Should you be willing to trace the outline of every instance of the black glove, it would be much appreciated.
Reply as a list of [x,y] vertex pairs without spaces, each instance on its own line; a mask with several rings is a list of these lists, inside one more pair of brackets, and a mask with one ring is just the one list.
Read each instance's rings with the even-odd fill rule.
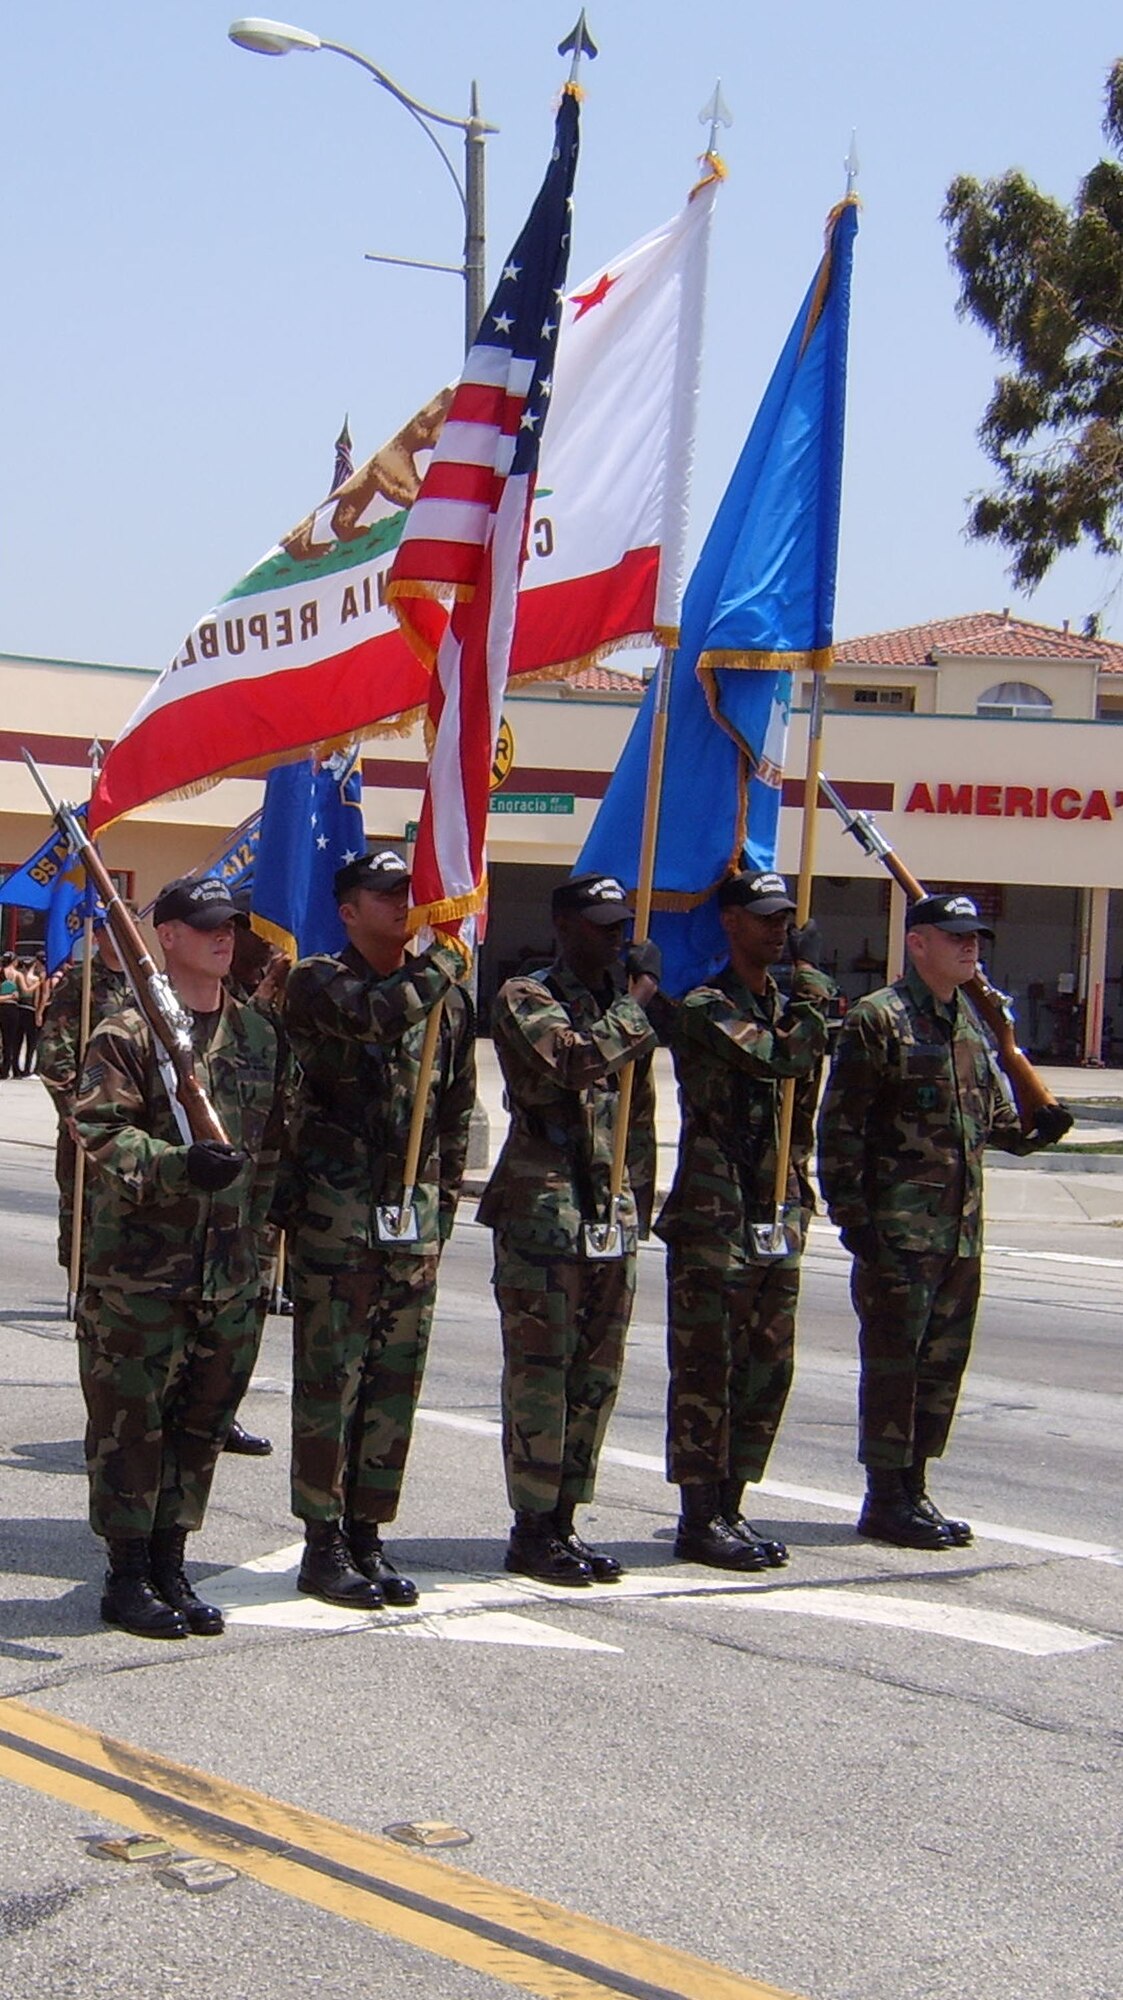
[[817,969],[821,965],[822,947],[821,934],[817,923],[812,917],[803,927],[789,926],[787,936],[789,954],[793,963],[801,962]]
[[248,1155],[243,1151],[230,1145],[210,1140],[192,1143],[187,1152],[187,1175],[193,1185],[204,1191],[213,1192],[227,1188],[236,1178],[247,1163]]
[[634,942],[628,947],[625,957],[625,967],[628,978],[651,977],[658,985],[662,972],[662,956],[660,948],[651,939],[640,942]]
[[876,1261],[879,1253],[879,1242],[876,1230],[871,1224],[848,1227],[843,1227],[840,1231],[840,1239],[844,1248],[860,1262],[871,1263]]
[[1073,1114],[1061,1103],[1042,1105],[1036,1115],[1033,1128],[1033,1134],[1047,1144],[1053,1144],[1059,1141],[1071,1128],[1074,1122]]

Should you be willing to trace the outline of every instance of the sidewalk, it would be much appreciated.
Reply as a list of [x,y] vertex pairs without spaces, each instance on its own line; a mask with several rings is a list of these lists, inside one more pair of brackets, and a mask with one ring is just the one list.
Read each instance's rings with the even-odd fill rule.
[[[987,1211],[989,1221],[1014,1221],[1123,1223],[1123,1155],[1069,1154],[1063,1146],[1027,1161],[994,1152],[988,1154]],[[1041,1068],[1039,1074],[1059,1099],[1082,1108],[1072,1137],[1085,1143],[1123,1141],[1123,1070]],[[35,1077],[0,1082],[0,1140],[53,1150],[55,1140],[55,1114],[45,1087]],[[661,1193],[669,1189],[675,1168],[679,1123],[676,1091],[669,1054],[663,1049],[656,1051],[658,1184]],[[507,1127],[502,1081],[492,1042],[482,1037],[477,1046],[478,1094],[488,1118],[490,1143],[489,1165],[496,1160]],[[487,1176],[481,1170],[466,1177],[465,1193],[480,1194]]]

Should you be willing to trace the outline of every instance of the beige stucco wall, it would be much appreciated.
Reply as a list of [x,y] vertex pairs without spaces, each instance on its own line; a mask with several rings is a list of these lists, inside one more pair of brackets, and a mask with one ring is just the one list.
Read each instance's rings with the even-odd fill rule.
[[[879,826],[917,877],[978,883],[1123,887],[1123,743],[1117,725],[1091,722],[990,722],[956,717],[830,714],[823,731],[822,767],[833,780],[893,783],[896,810],[876,813]],[[877,865],[864,859],[833,813],[819,812],[817,871],[827,875],[876,874]],[[935,802],[940,785],[996,788],[997,794],[972,792],[970,813],[905,811],[915,785],[928,784]],[[780,866],[793,871],[798,863],[799,813],[789,808],[781,813]],[[806,715],[792,718],[787,767],[791,776],[803,772],[806,755]],[[1010,787],[1030,791],[1034,817],[1008,811]],[[1109,817],[1079,817],[1089,811]]]
[[[918,876],[979,882],[1123,887],[1123,737],[1117,725],[1080,721],[983,722],[954,715],[831,712],[826,718],[822,763],[832,778],[895,784],[897,809],[878,820]],[[137,671],[0,660],[0,729],[16,740],[21,732],[110,741],[133,711],[148,678]],[[134,869],[138,896],[145,901],[168,877],[200,862],[220,837],[256,809],[262,794],[260,780],[224,783],[195,798],[156,805],[109,831],[103,843],[108,865]],[[611,772],[635,717],[631,700],[574,699],[548,687],[509,695],[505,711],[515,736],[515,764],[506,789],[520,788],[521,769]],[[576,798],[573,815],[492,815],[488,835],[493,861],[570,865],[595,815],[597,800]],[[399,840],[419,809],[424,768],[423,740],[419,729],[409,737],[377,740],[367,745],[366,756],[411,760],[411,774],[390,787],[366,787],[365,816],[370,834]],[[11,748],[0,761],[0,862],[21,861],[47,833],[29,776]],[[875,872],[827,812],[819,812],[818,873],[847,876]],[[998,786],[998,793],[971,796],[972,814],[905,812],[909,794],[917,783],[955,786]],[[798,859],[799,813],[786,807],[781,816],[781,866],[793,871]],[[806,716],[794,714],[786,768],[797,777],[805,765]],[[72,797],[85,789],[82,770],[58,765],[45,772],[54,788]],[[1033,816],[1007,812],[1010,787],[1029,788]],[[980,690],[1006,671],[991,660],[976,670]],[[1021,676],[1046,686],[1045,667],[1026,662]],[[1074,675],[1067,663],[1055,678]],[[1091,809],[1109,817],[1079,817]]]

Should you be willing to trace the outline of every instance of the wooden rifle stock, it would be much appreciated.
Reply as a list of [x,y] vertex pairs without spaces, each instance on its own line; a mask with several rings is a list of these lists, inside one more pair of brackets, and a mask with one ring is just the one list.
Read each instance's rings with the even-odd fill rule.
[[[53,799],[30,753],[24,748],[23,757],[59,829],[82,864],[88,879],[104,906],[108,928],[139,1006],[164,1057],[163,1070],[169,1064],[174,1080],[173,1108],[180,1107],[191,1140],[229,1143],[224,1129],[195,1072],[191,1017],[181,1005],[167,976],[157,967],[136,924],[122,900],[92,841],[71,805]],[[169,1095],[173,1095],[173,1081],[165,1074]]]
[[[995,1041],[999,1062],[1010,1083],[1024,1132],[1031,1133],[1040,1109],[1058,1102],[1017,1043],[1011,1002],[978,970],[962,988]],[[909,901],[916,902],[928,894],[922,884],[914,877],[867,813],[849,807],[831,783],[820,774],[820,787],[847,829],[866,853],[881,863],[900,886]]]

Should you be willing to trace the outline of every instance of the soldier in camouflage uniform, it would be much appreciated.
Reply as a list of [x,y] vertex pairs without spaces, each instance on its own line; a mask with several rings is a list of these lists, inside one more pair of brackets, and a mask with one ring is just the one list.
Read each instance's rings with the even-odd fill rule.
[[926,1493],[926,1462],[945,1450],[971,1343],[979,1295],[983,1234],[982,1159],[987,1144],[1023,1156],[1061,1138],[1073,1121],[1062,1105],[1043,1106],[1028,1138],[1002,1085],[974,1010],[960,990],[978,966],[979,936],[994,937],[968,896],[928,896],[912,905],[905,920],[909,964],[903,979],[857,1002],[841,1031],[819,1123],[819,1173],[830,1214],[854,1260],[850,1290],[860,1324],[860,1460],[866,1468],[867,1490],[857,1532],[907,1547],[939,1550],[971,1542],[969,1523],[945,1518]]
[[[72,1254],[76,1151],[73,1124],[81,1014],[82,964],[69,964],[48,1004],[38,1047],[38,1074],[54,1101],[58,1122],[55,1156],[55,1173],[59,1196],[58,1263],[69,1272]],[[91,969],[90,1028],[128,1003],[131,991],[110,935],[104,928],[96,934],[96,954]]]
[[233,950],[234,912],[221,881],[207,877],[169,884],[155,903],[154,922],[170,981],[192,1018],[196,1071],[230,1143],[187,1141],[181,1133],[157,1065],[151,1029],[135,1006],[106,1017],[94,1031],[86,1052],[74,1113],[78,1138],[91,1160],[84,1288],[78,1312],[79,1372],[88,1415],[86,1446],[92,1527],[107,1540],[110,1562],[101,1609],[105,1621],[144,1636],[168,1638],[222,1632],[221,1612],[198,1599],[183,1570],[186,1534],[200,1526],[228,1425],[252,1373],[258,1343],[256,1234],[272,1196],[283,1121],[281,1061],[276,1033],[265,1018],[224,993],[221,983]]
[[[307,1534],[298,1587],[326,1601],[363,1608],[416,1603],[417,1587],[387,1560],[380,1530],[396,1516],[426,1356],[441,1248],[451,1233],[466,1158],[475,1080],[472,1008],[460,984],[467,967],[462,953],[440,940],[419,956],[407,958],[409,874],[401,857],[387,849],[346,865],[335,877],[336,897],[349,940],[344,952],[299,961],[288,980],[283,1018],[299,1071],[285,1190],[278,1210],[287,1233],[294,1312],[292,1505]],[[442,1010],[415,1187],[416,1240],[396,1244],[380,1235],[379,1211],[403,1201],[402,1174],[427,1017],[439,1002]]]
[[[816,926],[790,933],[795,969],[787,1006],[767,968],[784,956],[794,906],[781,875],[740,873],[723,882],[717,896],[731,961],[714,979],[688,993],[677,1010],[671,1040],[683,1114],[676,1179],[655,1228],[667,1244],[669,1395],[666,1475],[682,1492],[675,1555],[713,1567],[748,1571],[787,1562],[785,1544],[760,1533],[740,1513],[744,1485],[762,1479],[792,1380],[801,1254],[814,1201],[806,1169],[826,1034],[824,1009],[833,985],[818,969]],[[786,1198],[784,1257],[761,1257],[753,1231],[773,1224],[781,1084],[789,1076],[798,1080]]]
[[[504,1566],[515,1573],[561,1584],[615,1581],[622,1572],[614,1557],[593,1549],[574,1531],[574,1507],[593,1496],[598,1454],[617,1392],[635,1285],[637,1233],[647,1227],[654,1190],[655,1147],[650,1055],[656,1039],[645,1009],[657,995],[658,954],[651,944],[631,948],[625,992],[620,961],[628,915],[624,890],[614,878],[586,873],[559,886],[551,901],[559,953],[548,971],[508,981],[497,996],[491,1025],[511,1113],[510,1133],[478,1209],[478,1220],[495,1230],[494,1282],[501,1318],[504,1359],[502,1394],[505,1473],[514,1522]],[[639,1057],[620,1220],[623,1254],[601,1259],[587,1255],[586,1226],[606,1222],[620,1068]]]
[[[265,1013],[283,1041],[279,1008],[291,960],[251,929],[252,890],[233,890],[231,898],[238,912],[233,960],[226,985],[235,998]],[[274,1223],[267,1221],[260,1233],[257,1249],[260,1276],[259,1315],[262,1332],[274,1294],[280,1232]],[[229,1428],[223,1449],[228,1454],[259,1457],[271,1455],[274,1446],[267,1436],[249,1431],[236,1414]],[[280,1309],[291,1313],[291,1301],[284,1300]]]

